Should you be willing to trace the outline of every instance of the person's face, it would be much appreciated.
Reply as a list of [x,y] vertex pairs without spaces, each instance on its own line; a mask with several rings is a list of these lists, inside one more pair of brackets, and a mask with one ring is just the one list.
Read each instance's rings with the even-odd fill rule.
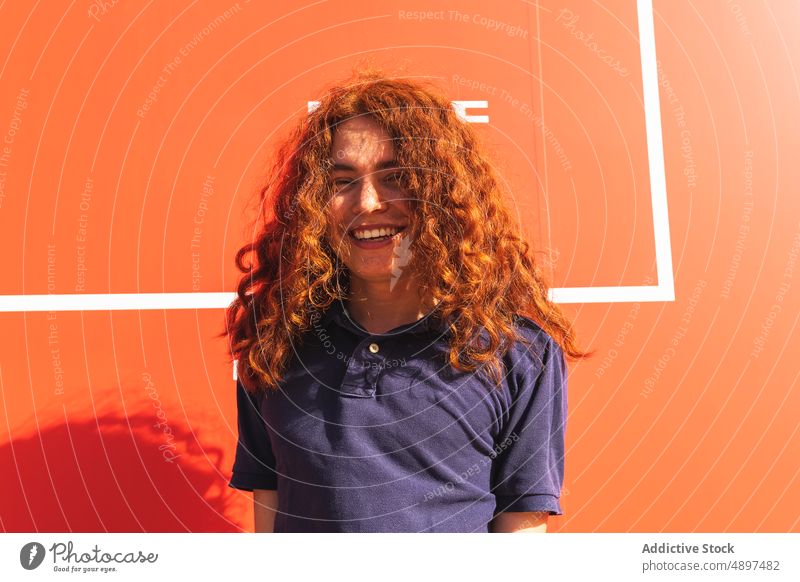
[[392,283],[399,277],[410,256],[408,235],[411,231],[409,197],[401,186],[401,169],[396,165],[394,147],[390,135],[369,117],[363,116],[341,123],[334,132],[331,155],[333,163],[332,176],[334,191],[329,207],[329,219],[328,236],[331,247],[350,272],[351,279],[361,279],[365,281],[388,281]]

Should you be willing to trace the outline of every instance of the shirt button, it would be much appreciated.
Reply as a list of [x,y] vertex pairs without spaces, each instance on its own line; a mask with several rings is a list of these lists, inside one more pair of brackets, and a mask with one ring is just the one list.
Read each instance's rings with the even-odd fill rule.
[[379,347],[378,344],[374,343],[371,343],[369,346],[369,351],[372,353],[376,353],[379,351]]

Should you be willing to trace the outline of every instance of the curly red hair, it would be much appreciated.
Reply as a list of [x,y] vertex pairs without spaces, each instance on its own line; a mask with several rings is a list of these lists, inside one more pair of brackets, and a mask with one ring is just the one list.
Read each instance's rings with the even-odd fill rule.
[[[437,317],[450,325],[450,365],[468,373],[485,367],[498,385],[502,377],[500,358],[513,342],[521,339],[514,330],[515,313],[532,319],[560,345],[566,355],[574,359],[589,355],[577,348],[571,323],[548,297],[548,286],[516,224],[507,212],[495,173],[484,154],[475,131],[455,113],[449,101],[434,84],[389,76],[372,69],[329,89],[319,101],[318,107],[304,117],[278,150],[271,173],[272,183],[260,191],[262,210],[259,235],[236,253],[236,266],[243,272],[236,298],[225,313],[232,356],[238,359],[238,376],[247,390],[276,389],[294,352],[293,344],[309,329],[313,310],[325,311],[335,299],[347,299],[349,278],[346,268],[340,265],[326,238],[326,207],[334,189],[330,175],[332,138],[338,123],[367,114],[392,136],[398,165],[403,169],[402,184],[411,199],[411,269],[420,274],[421,288],[436,300]],[[475,344],[483,328],[489,344]],[[243,260],[250,254],[255,259],[247,265]]]

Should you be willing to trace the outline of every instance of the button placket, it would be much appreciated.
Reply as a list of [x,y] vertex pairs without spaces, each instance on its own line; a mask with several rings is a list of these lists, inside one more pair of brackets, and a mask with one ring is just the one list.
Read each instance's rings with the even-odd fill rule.
[[380,371],[383,366],[383,356],[379,355],[380,345],[372,338],[365,338],[357,346],[348,362],[347,368],[341,387],[342,393],[353,396],[368,397],[374,396]]
[[378,343],[374,341],[374,338],[370,338],[365,355],[365,361],[367,364],[367,368],[365,371],[365,377],[367,380],[372,393],[374,394],[376,390],[378,377],[383,366],[384,357],[380,353],[380,347]]

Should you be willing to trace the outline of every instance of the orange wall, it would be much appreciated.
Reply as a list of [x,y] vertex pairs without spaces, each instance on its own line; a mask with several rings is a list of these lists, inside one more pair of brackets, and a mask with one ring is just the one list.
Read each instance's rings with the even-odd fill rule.
[[[635,1],[490,2],[460,1],[420,19],[413,15],[429,2],[201,3],[85,2],[62,10],[5,2],[0,17],[0,238],[0,295],[233,291],[237,277],[232,254],[248,238],[252,207],[271,148],[323,88],[367,57],[399,74],[437,77],[455,100],[488,100],[489,123],[476,125],[515,196],[510,202],[558,287],[640,286],[656,284],[654,227]],[[562,516],[550,520],[556,531],[800,531],[798,340],[800,248],[800,73],[799,4],[653,1],[675,301],[566,304],[585,345],[597,349],[596,357],[570,366],[568,448]],[[226,488],[236,440],[234,386],[221,332],[223,309],[20,311],[0,311],[0,472],[0,528],[6,531],[234,531],[251,527],[250,495]]]

